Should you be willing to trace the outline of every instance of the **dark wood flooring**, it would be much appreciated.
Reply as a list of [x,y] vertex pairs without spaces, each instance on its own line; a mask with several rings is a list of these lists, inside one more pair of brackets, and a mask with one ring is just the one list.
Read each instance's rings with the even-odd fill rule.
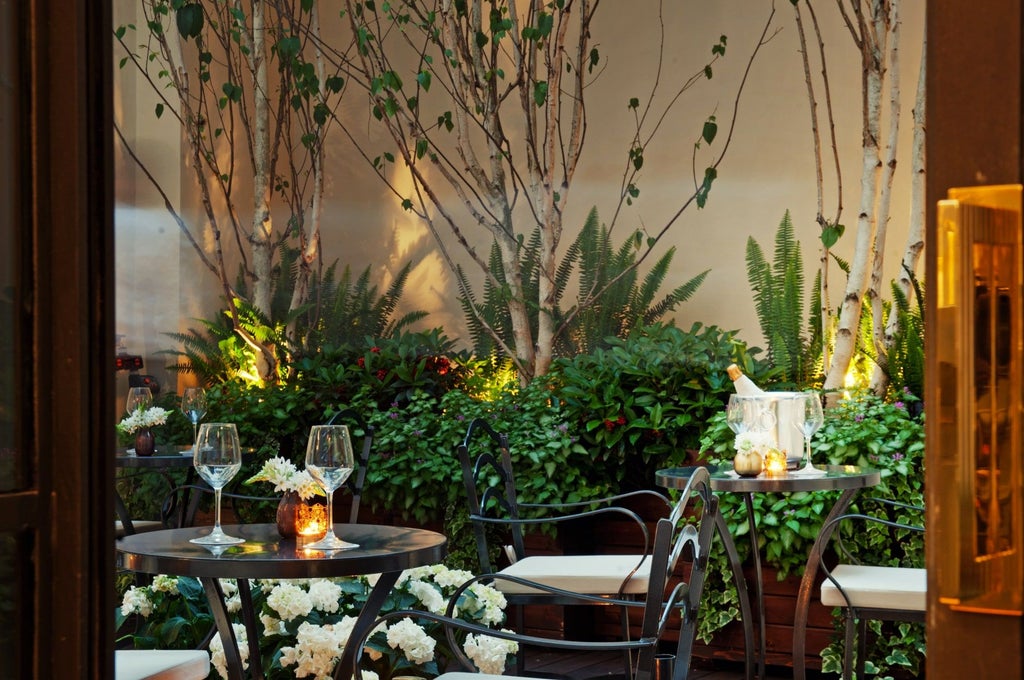
[[[575,653],[544,651],[528,651],[526,657],[526,674],[565,680],[600,680],[604,678],[621,677],[623,673],[623,661],[621,655],[613,653]],[[742,663],[695,660],[688,680],[742,680],[744,676],[744,667]],[[791,669],[784,667],[769,667],[766,672],[767,680],[781,680],[792,677]],[[823,677],[819,672],[808,670],[808,680],[817,680]]]

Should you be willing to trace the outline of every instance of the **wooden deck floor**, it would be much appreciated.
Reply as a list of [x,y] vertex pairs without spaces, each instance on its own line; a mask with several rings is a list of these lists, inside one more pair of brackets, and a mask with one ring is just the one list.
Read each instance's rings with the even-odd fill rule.
[[[591,653],[587,654],[544,651],[527,652],[526,661],[526,670],[528,674],[565,680],[598,680],[602,678],[621,677],[623,668],[622,658],[619,654]],[[743,664],[728,662],[713,662],[696,660],[687,680],[741,680],[745,677]],[[791,669],[784,667],[770,667],[766,670],[767,680],[781,680],[792,677]],[[809,670],[807,674],[808,680],[818,680],[823,677],[820,672]]]

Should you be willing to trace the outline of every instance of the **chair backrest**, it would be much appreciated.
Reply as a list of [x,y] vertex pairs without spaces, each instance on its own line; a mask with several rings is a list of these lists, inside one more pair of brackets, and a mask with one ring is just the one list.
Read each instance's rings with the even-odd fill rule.
[[[519,509],[508,438],[506,434],[496,432],[485,420],[477,418],[470,423],[465,438],[457,447],[466,495],[468,512],[472,523],[482,573],[491,573],[495,571],[491,562],[487,533],[488,525],[482,518],[519,519]],[[525,555],[522,530],[518,524],[512,524],[509,529],[511,534],[511,544],[518,560]],[[474,455],[471,448],[480,451]]]
[[[688,676],[697,626],[697,617],[706,579],[715,528],[715,518],[718,510],[718,499],[711,490],[709,471],[703,467],[697,467],[693,473],[669,517],[658,520],[653,547],[650,577],[646,597],[640,638],[658,640],[663,633],[670,614],[680,608],[680,627],[673,669],[673,680],[683,680]],[[640,651],[637,669],[636,680],[647,680],[655,674],[655,657],[659,650],[656,644]],[[690,569],[686,578],[679,576],[677,569],[685,552],[690,560]]]
[[346,408],[337,412],[327,421],[327,425],[340,424],[346,424],[354,431],[363,433],[361,444],[356,452],[357,458],[357,468],[352,476],[345,483],[352,497],[352,501],[349,519],[349,523],[357,523],[361,501],[361,497],[365,482],[371,450],[373,445],[375,429],[372,425],[368,424],[358,411],[350,408]]

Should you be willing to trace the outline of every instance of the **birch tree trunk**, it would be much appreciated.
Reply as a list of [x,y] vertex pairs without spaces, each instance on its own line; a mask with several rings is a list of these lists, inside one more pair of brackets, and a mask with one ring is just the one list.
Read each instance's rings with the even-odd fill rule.
[[879,149],[880,119],[884,71],[886,4],[880,0],[873,0],[870,8],[873,15],[865,17],[860,5],[855,3],[853,8],[854,20],[847,18],[847,25],[861,53],[863,106],[862,111],[862,134],[861,195],[858,212],[854,254],[851,259],[848,279],[840,309],[831,366],[827,370],[823,387],[826,391],[837,390],[844,386],[846,375],[857,347],[858,329],[864,296],[867,286],[876,222],[875,204],[882,162]]

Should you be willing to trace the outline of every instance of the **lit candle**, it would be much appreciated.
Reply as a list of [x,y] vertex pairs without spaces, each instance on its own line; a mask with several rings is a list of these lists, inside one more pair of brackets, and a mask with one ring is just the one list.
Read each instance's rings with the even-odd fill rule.
[[779,477],[787,475],[787,462],[786,455],[778,449],[773,448],[768,450],[764,457],[764,471],[766,476],[771,477]]

